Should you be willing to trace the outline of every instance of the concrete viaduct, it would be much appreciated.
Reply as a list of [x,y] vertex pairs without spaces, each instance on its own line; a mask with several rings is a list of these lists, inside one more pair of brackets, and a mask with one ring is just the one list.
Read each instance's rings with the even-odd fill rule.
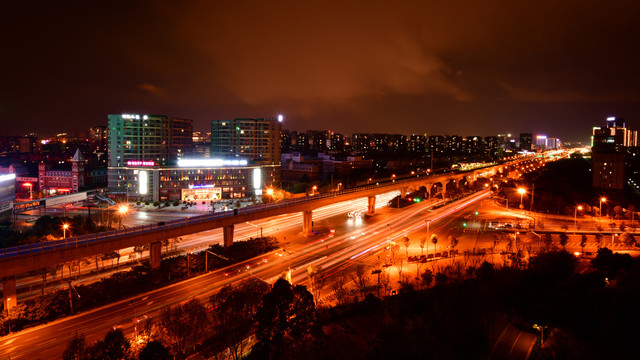
[[152,271],[158,270],[160,266],[162,240],[170,239],[222,227],[225,248],[233,243],[234,224],[290,213],[303,212],[302,234],[308,235],[312,233],[312,214],[313,210],[333,203],[368,197],[368,214],[374,214],[376,195],[392,191],[400,190],[402,197],[411,189],[425,186],[431,197],[446,191],[448,185],[454,187],[461,182],[474,182],[477,178],[493,176],[498,172],[502,173],[518,163],[532,158],[527,157],[502,164],[464,172],[433,175],[416,175],[409,178],[388,181],[345,190],[238,209],[221,213],[204,215],[121,230],[117,230],[22,246],[0,250],[0,276],[3,280],[3,293],[5,309],[10,309],[17,305],[16,290],[16,275],[38,270],[58,264],[123,248],[149,244],[150,267]]

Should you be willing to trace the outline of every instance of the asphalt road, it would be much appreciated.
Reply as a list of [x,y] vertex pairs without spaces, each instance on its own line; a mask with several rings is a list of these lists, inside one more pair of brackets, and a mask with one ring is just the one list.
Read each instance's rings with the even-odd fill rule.
[[[441,221],[445,223],[449,217],[454,216],[462,209],[460,202],[433,211],[427,211],[427,203],[415,204],[403,209],[386,209],[377,216],[365,220],[360,224],[345,219],[345,215],[320,221],[318,225],[319,235],[309,239],[289,239],[286,252],[281,250],[223,269],[199,276],[90,311],[3,337],[0,341],[0,357],[10,357],[14,359],[46,359],[58,357],[75,333],[84,333],[90,343],[101,338],[116,324],[127,334],[133,334],[135,321],[145,316],[158,319],[165,308],[197,297],[204,300],[227,284],[239,282],[252,276],[272,283],[290,268],[293,284],[304,283],[307,279],[307,268],[311,265],[318,265],[329,274],[361,262],[374,259],[388,242],[425,228],[427,219],[432,219],[434,224]],[[330,225],[336,230],[333,237],[327,230]],[[476,202],[480,199],[480,195],[474,195]],[[344,212],[349,206],[341,205]]]

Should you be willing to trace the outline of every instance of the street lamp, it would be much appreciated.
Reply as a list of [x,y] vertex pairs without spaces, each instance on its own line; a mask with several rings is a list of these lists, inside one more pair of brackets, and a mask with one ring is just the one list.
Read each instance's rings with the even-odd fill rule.
[[605,203],[607,199],[605,197],[601,197],[600,200],[600,204],[599,202],[600,208],[599,206],[600,217],[602,217],[602,204],[604,201]]
[[547,326],[542,326],[534,323],[533,328],[541,332],[541,345],[543,345],[544,339],[544,328]]
[[123,218],[129,210],[129,207],[126,205],[120,205],[118,208],[118,212],[120,215],[120,225],[122,225],[122,222]]
[[64,223],[62,227],[63,229],[63,238],[65,241],[65,248],[66,246],[66,232],[69,227],[69,224],[68,223]]
[[574,226],[577,230],[577,211],[581,210],[584,208],[580,205],[576,207],[574,211]]
[[28,187],[29,188],[30,196],[30,200],[33,200],[32,195],[32,190],[33,184],[29,182],[27,182],[23,184],[24,187]]
[[522,188],[518,188],[517,191],[521,196],[520,206],[521,210],[523,207],[523,196],[526,192],[526,189]]
[[425,221],[427,224],[427,233],[425,242],[427,245],[427,255],[428,253],[428,244],[429,238],[430,226],[430,222],[433,220],[425,220]]

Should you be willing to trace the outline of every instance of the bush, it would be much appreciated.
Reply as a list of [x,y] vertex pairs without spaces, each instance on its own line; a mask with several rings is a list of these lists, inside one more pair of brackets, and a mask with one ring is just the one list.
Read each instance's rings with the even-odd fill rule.
[[180,201],[178,200],[176,200],[173,202],[173,206],[176,207],[180,205]]
[[149,205],[149,201],[145,201],[144,204],[148,206]]
[[157,207],[160,206],[161,202],[160,204],[160,201],[154,201],[153,204],[153,206]]
[[139,202],[138,200],[136,203],[137,206],[140,206],[141,204],[140,200]]

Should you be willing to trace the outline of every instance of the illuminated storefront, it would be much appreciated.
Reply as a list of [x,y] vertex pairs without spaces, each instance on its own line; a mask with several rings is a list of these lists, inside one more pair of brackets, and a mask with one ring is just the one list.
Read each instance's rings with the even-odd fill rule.
[[125,194],[130,198],[136,198],[154,201],[158,200],[213,201],[221,199],[246,198],[256,195],[260,195],[263,187],[279,185],[280,165],[248,165],[246,161],[240,160],[195,159],[180,161],[178,166],[158,166],[144,161],[132,162],[130,166],[109,168],[109,187],[113,193]]

